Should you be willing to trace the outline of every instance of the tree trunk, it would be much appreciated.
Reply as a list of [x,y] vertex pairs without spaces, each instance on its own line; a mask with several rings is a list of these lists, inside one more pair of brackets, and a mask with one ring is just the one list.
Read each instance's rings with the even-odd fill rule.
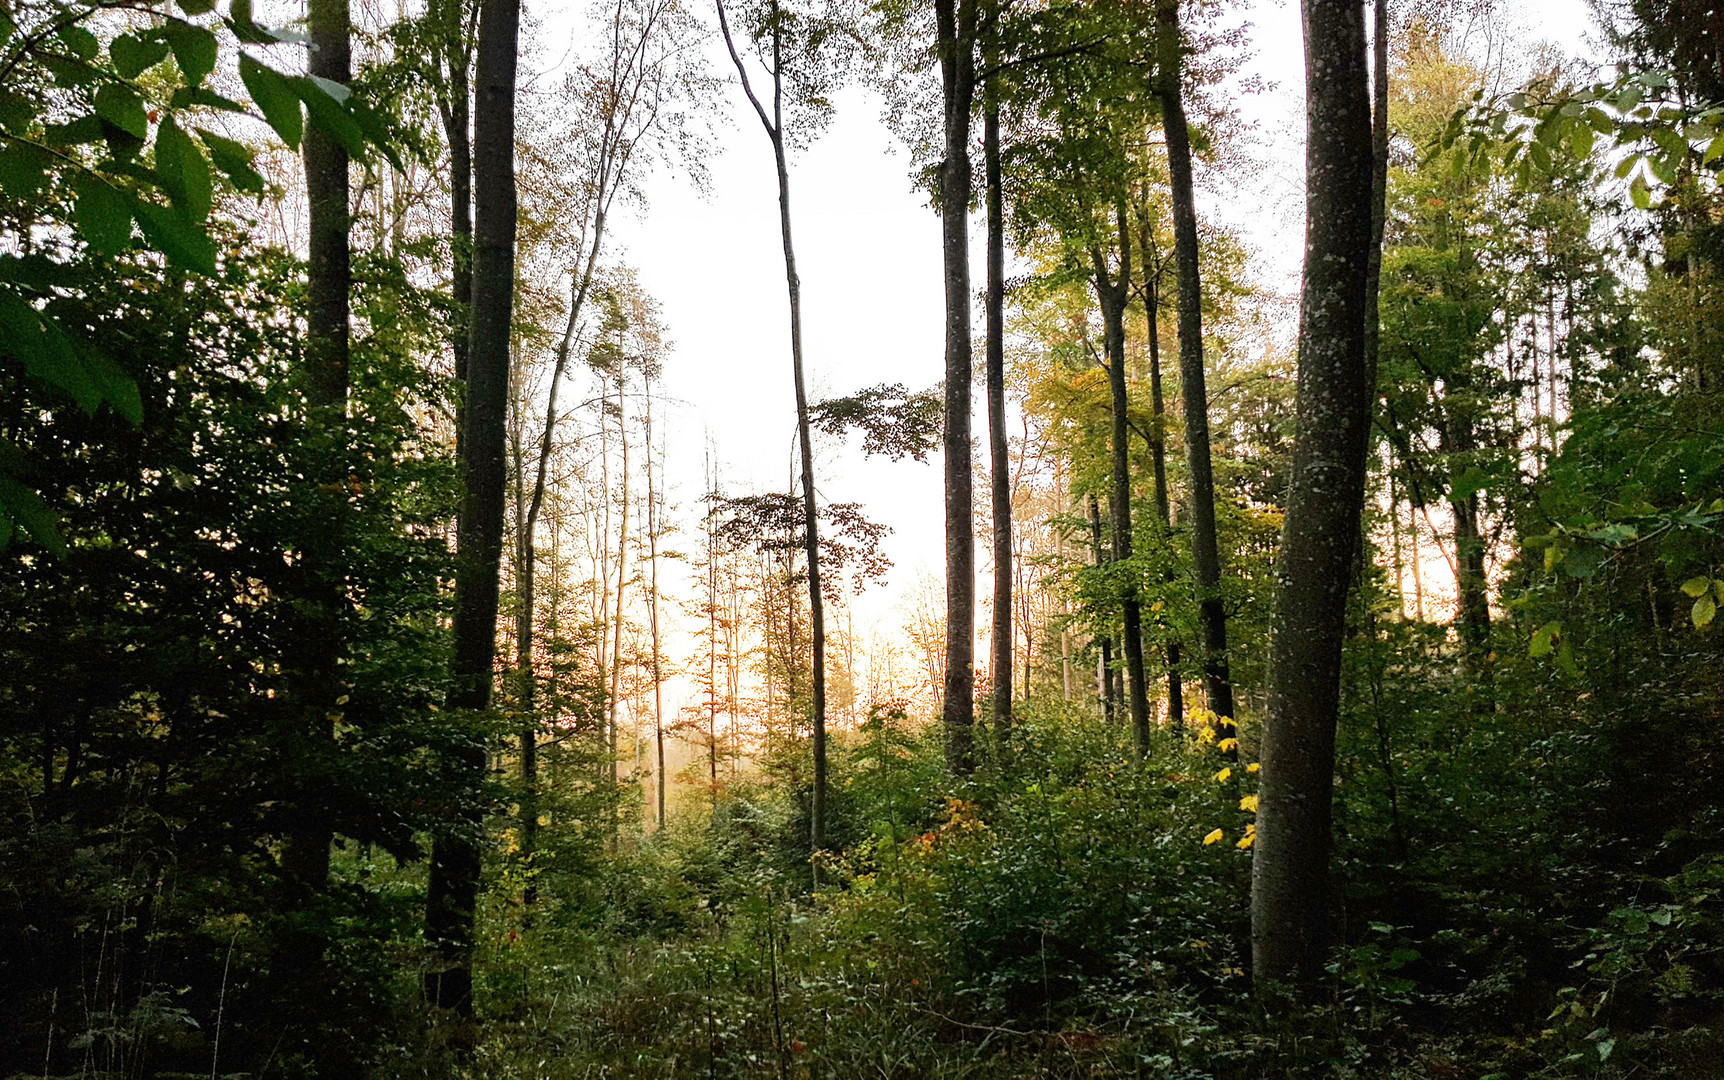
[[974,768],[974,536],[971,455],[971,399],[972,359],[968,219],[971,188],[969,141],[975,70],[973,51],[977,18],[976,0],[936,0],[936,21],[942,78],[944,155],[939,171],[945,299],[944,461],[947,594],[946,662],[942,710],[947,739],[947,765],[953,773],[967,773]]
[[1347,594],[1363,505],[1365,429],[1371,415],[1364,360],[1367,255],[1371,244],[1371,125],[1362,5],[1355,0],[1303,0],[1307,79],[1307,235],[1299,336],[1296,443],[1277,576],[1269,713],[1263,744],[1251,901],[1254,980],[1260,985],[1319,977],[1325,949],[1335,739]]
[[[613,786],[617,781],[617,757],[619,746],[617,717],[621,694],[620,680],[622,659],[621,644],[625,620],[625,596],[627,580],[627,551],[630,508],[629,501],[629,445],[626,427],[626,378],[620,367],[617,373],[619,438],[621,445],[620,515],[618,539],[616,605],[614,613],[610,679],[611,686],[606,723],[608,743],[607,776]],[[612,826],[613,841],[617,830],[618,822],[613,809]]]
[[[1103,635],[1098,640],[1100,655],[1098,663],[1098,691],[1102,703],[1104,723],[1110,726],[1114,723],[1116,712],[1116,697],[1112,669],[1113,663],[1111,635]],[[1094,565],[1099,568],[1105,563],[1101,519],[1097,496],[1090,494],[1087,501]]]
[[[514,108],[520,0],[483,0],[478,51],[478,85],[474,154],[476,206],[473,286],[462,472],[464,487],[457,557],[452,682],[447,703],[452,710],[479,712],[490,706],[495,648],[505,491],[504,443],[513,294],[516,203],[514,172]],[[447,750],[447,765],[464,792],[463,806],[434,845],[427,901],[427,935],[438,954],[437,969],[430,974],[433,1003],[472,1015],[471,961],[479,880],[482,813],[477,796],[487,763],[484,747],[468,744]]]
[[1008,444],[1005,428],[1004,353],[1004,219],[1000,151],[1000,113],[995,80],[990,78],[984,88],[985,108],[984,141],[987,229],[987,254],[985,372],[988,416],[994,579],[990,663],[992,715],[997,737],[1004,741],[1013,723],[1013,575],[1012,520]]
[[[1117,281],[1111,279],[1101,249],[1091,248],[1094,282],[1104,322],[1104,343],[1112,406],[1112,492],[1113,562],[1126,563],[1132,558],[1131,489],[1129,468],[1128,419],[1129,404],[1125,367],[1124,312],[1131,286],[1130,239],[1123,202],[1115,207],[1120,261]],[[1121,585],[1123,629],[1122,641],[1127,673],[1127,697],[1135,747],[1140,756],[1148,752],[1150,723],[1142,638],[1140,603],[1136,583],[1127,579]]]
[[[307,388],[316,423],[333,431],[343,447],[349,387],[350,245],[348,155],[341,141],[315,124],[305,132],[304,157],[309,213]],[[334,521],[302,553],[313,598],[310,610],[316,627],[310,633],[305,710],[308,768],[303,773],[302,826],[284,841],[281,860],[288,875],[304,890],[321,893],[328,885],[333,828],[317,762],[333,751],[334,732],[329,718],[343,692],[340,674],[342,608],[345,603],[340,566],[345,529],[338,507]],[[345,85],[350,79],[350,14],[347,0],[311,0],[308,11],[311,74]],[[333,479],[338,484],[346,479],[344,471]]]
[[[1151,443],[1154,490],[1157,512],[1164,542],[1170,543],[1172,536],[1171,511],[1166,470],[1166,437],[1165,404],[1162,384],[1159,329],[1160,270],[1153,256],[1152,235],[1146,206],[1141,206],[1139,216],[1139,234],[1149,355],[1153,437]],[[1179,667],[1181,660],[1181,643],[1175,638],[1165,644],[1168,718],[1170,728],[1177,734],[1183,731],[1184,712],[1182,679]]]
[[666,823],[666,764],[663,711],[660,626],[659,622],[658,547],[658,493],[655,483],[652,431],[652,389],[649,379],[646,383],[645,410],[647,502],[647,533],[649,544],[649,618],[652,674],[654,689],[654,729],[656,752],[656,822],[661,831]]
[[1216,714],[1219,734],[1226,736],[1235,711],[1227,651],[1226,612],[1222,596],[1204,360],[1199,252],[1189,133],[1183,106],[1182,77],[1183,43],[1176,0],[1157,0],[1156,11],[1160,58],[1158,86],[1166,138],[1174,222],[1180,364],[1192,516],[1191,541],[1203,635],[1205,683],[1209,709]]

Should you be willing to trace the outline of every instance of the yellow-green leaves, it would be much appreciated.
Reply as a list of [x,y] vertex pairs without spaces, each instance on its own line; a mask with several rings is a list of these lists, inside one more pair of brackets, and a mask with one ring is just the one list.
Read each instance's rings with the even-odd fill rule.
[[1682,584],[1681,591],[1695,601],[1691,610],[1691,620],[1696,629],[1704,629],[1713,622],[1717,614],[1719,602],[1724,600],[1724,580],[1716,580],[1705,577],[1695,577]]

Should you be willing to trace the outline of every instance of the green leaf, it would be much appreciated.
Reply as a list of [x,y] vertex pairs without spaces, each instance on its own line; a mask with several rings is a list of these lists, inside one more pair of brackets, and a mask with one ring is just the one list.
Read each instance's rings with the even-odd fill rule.
[[36,309],[13,291],[0,291],[0,353],[8,353],[22,362],[28,375],[63,390],[87,413],[93,413],[103,400],[100,388],[85,369],[63,334],[50,322],[43,320]]
[[86,61],[94,60],[100,51],[99,41],[91,31],[79,25],[71,25],[59,30],[57,38],[74,56]]
[[1561,626],[1560,621],[1553,621],[1545,624],[1535,631],[1531,642],[1530,653],[1531,657],[1542,657],[1547,655],[1553,650],[1553,641],[1560,632]]
[[298,149],[303,133],[303,119],[299,97],[287,78],[243,54],[239,62],[241,77],[253,99],[263,113],[267,121],[290,149]]
[[87,372],[100,388],[104,401],[132,425],[141,424],[143,417],[142,399],[136,382],[110,358],[85,343],[77,343]]
[[199,16],[214,10],[215,5],[214,0],[178,0],[178,4],[182,11],[191,16]]
[[1600,1040],[1596,1045],[1598,1056],[1601,1062],[1608,1059],[1611,1055],[1617,1042],[1614,1038],[1606,1038]]
[[207,218],[212,202],[212,184],[208,166],[198,145],[180,128],[171,116],[164,119],[158,130],[156,149],[156,168],[163,184],[176,206],[194,222],[202,222]]
[[1561,641],[1557,653],[1557,661],[1560,668],[1571,676],[1578,677],[1580,672],[1574,657],[1573,649],[1570,641],[1565,636]]
[[1630,197],[1634,206],[1642,210],[1649,210],[1651,203],[1650,189],[1643,177],[1636,176],[1630,185]]
[[355,118],[318,83],[306,77],[298,77],[293,80],[293,87],[305,103],[311,119],[316,126],[339,139],[350,155],[355,158],[363,156],[365,148],[364,136]]
[[134,32],[116,36],[109,44],[109,53],[119,74],[125,79],[133,79],[165,58],[168,52],[168,44],[157,38],[144,38]]
[[207,148],[214,163],[238,189],[258,194],[264,192],[265,180],[253,167],[254,153],[243,144],[199,127],[198,133]]
[[136,207],[137,220],[150,244],[176,265],[205,274],[213,274],[215,270],[215,256],[214,245],[204,231],[170,209],[148,202],[139,202]]
[[1703,629],[1713,621],[1717,613],[1717,604],[1712,595],[1706,594],[1697,599],[1692,609],[1691,616],[1694,626],[1698,629]]
[[217,42],[215,36],[207,29],[177,20],[171,20],[166,23],[164,30],[173,52],[176,63],[188,84],[196,87],[214,69],[217,59]]
[[1577,156],[1581,158],[1589,157],[1592,152],[1594,141],[1594,133],[1591,127],[1583,123],[1578,123],[1571,126],[1569,131],[1570,141]]
[[142,97],[128,86],[115,82],[106,82],[95,93],[94,105],[97,115],[122,131],[140,140],[148,137],[148,121]]
[[1683,583],[1680,588],[1685,595],[1691,598],[1698,598],[1710,590],[1712,585],[1711,579],[1704,577],[1694,577]]
[[42,189],[52,157],[45,150],[26,142],[8,141],[0,144],[0,192],[19,202],[32,198]]
[[1724,133],[1713,138],[1707,146],[1703,154],[1703,163],[1709,164],[1724,153]]
[[107,255],[117,254],[128,247],[132,234],[132,198],[98,176],[88,173],[79,175],[74,185],[76,196],[74,220],[78,235],[96,252]]
[[1614,176],[1618,179],[1625,179],[1633,172],[1640,162],[1640,156],[1631,154],[1623,159],[1616,168]]
[[40,545],[58,556],[64,557],[68,550],[65,540],[59,531],[56,516],[46,502],[34,491],[10,476],[0,474],[0,521],[4,521],[9,528],[0,531],[0,550],[9,544],[13,525],[19,527]]

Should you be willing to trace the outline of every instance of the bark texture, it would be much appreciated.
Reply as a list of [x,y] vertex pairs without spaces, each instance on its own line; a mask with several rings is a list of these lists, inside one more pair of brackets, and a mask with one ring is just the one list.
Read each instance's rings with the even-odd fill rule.
[[[477,62],[478,93],[473,157],[476,206],[471,324],[462,462],[463,492],[457,558],[450,709],[481,712],[490,706],[495,648],[505,495],[505,436],[514,273],[516,198],[514,172],[514,105],[520,13],[519,0],[483,0]],[[487,763],[484,746],[472,742],[446,751],[446,767],[456,772],[463,787],[474,794],[434,844],[427,903],[427,935],[437,953],[437,967],[430,975],[432,1002],[470,1016],[472,1009],[472,950],[479,879],[482,815],[476,796]]]
[[1335,737],[1346,602],[1363,503],[1365,430],[1371,411],[1365,368],[1366,275],[1371,243],[1371,124],[1362,4],[1355,0],[1305,0],[1302,6],[1307,76],[1307,230],[1299,336],[1297,406],[1298,433],[1277,574],[1268,722],[1264,736],[1251,899],[1254,980],[1259,984],[1307,981],[1320,975],[1325,951]]

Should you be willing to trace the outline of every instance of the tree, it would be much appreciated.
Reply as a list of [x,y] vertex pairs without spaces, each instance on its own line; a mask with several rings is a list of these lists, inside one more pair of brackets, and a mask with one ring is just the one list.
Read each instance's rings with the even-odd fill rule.
[[1354,0],[1305,0],[1301,7],[1305,38],[1307,105],[1307,237],[1298,346],[1298,431],[1277,576],[1268,718],[1264,734],[1251,897],[1253,978],[1260,985],[1313,979],[1321,972],[1325,953],[1334,750],[1347,596],[1363,504],[1366,430],[1371,402],[1364,379],[1366,284],[1372,223],[1371,115],[1362,5]]
[[474,151],[474,272],[461,470],[463,487],[457,567],[449,707],[475,715],[475,727],[468,741],[444,748],[450,772],[465,783],[466,799],[435,841],[427,901],[426,934],[438,952],[438,968],[428,974],[430,998],[437,1006],[472,1014],[472,956],[481,854],[479,789],[486,763],[486,747],[476,720],[491,705],[506,478],[505,443],[516,219],[514,168],[515,93],[520,0],[482,0],[477,58]]
[[965,774],[974,768],[974,538],[971,457],[971,405],[972,357],[968,223],[972,178],[969,146],[976,75],[975,52],[979,14],[979,0],[935,0],[937,48],[941,72],[943,156],[939,168],[938,205],[941,217],[945,312],[944,493],[946,566],[946,650],[942,705],[949,769]]
[[[811,137],[825,118],[822,107],[850,41],[841,21],[833,16],[786,11],[777,0],[746,9],[745,29],[771,80],[770,110],[755,93],[747,66],[732,34],[723,0],[716,0],[721,31],[744,92],[772,147],[778,189],[779,221],[789,307],[789,330],[798,437],[803,519],[802,531],[810,609],[812,644],[812,734],[813,776],[811,846],[817,860],[825,850],[827,791],[826,631],[820,559],[819,516],[814,476],[810,410],[806,389],[802,327],[801,282],[796,267],[789,193],[788,148]],[[787,83],[792,93],[790,118],[786,117],[785,94]]]
[[[1233,689],[1228,667],[1226,610],[1220,593],[1221,569],[1216,530],[1214,485],[1205,376],[1198,233],[1193,186],[1191,141],[1184,106],[1182,82],[1184,42],[1180,27],[1178,0],[1156,0],[1157,90],[1166,142],[1176,249],[1180,365],[1192,517],[1191,541],[1204,643],[1204,669],[1209,708],[1224,726],[1231,726],[1234,712]],[[1130,242],[1122,235],[1122,247]]]

